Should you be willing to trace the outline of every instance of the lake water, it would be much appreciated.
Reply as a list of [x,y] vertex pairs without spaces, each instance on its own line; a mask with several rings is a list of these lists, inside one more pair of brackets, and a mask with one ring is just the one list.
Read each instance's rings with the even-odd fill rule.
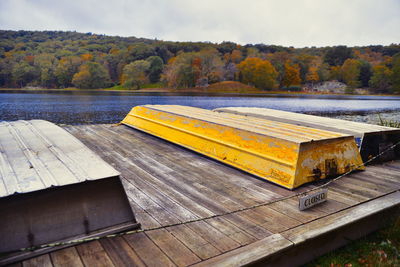
[[0,120],[11,121],[21,119],[45,119],[56,123],[69,124],[108,123],[120,122],[133,106],[148,104],[167,104],[184,105],[210,109],[229,106],[240,106],[263,107],[298,112],[316,114],[323,114],[360,113],[360,114],[373,112],[400,111],[400,97],[384,96],[354,96],[320,95],[277,95],[255,96],[218,96],[160,94],[135,94],[124,92],[99,92],[77,91],[43,92],[23,92],[15,90],[0,91]]

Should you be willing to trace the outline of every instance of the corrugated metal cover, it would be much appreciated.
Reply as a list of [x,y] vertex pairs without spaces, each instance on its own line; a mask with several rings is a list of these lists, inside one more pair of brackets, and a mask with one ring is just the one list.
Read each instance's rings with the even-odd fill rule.
[[119,176],[117,171],[89,149],[77,139],[63,129],[52,123],[41,120],[33,120],[30,121],[0,122],[0,197],[4,197],[18,193],[26,193],[41,190],[48,188],[78,183],[84,181]]
[[353,137],[349,135],[274,121],[225,113],[220,113],[198,108],[172,105],[147,105],[134,107],[121,123],[152,134],[188,148],[236,167],[265,179],[269,180],[291,189],[308,182],[336,175],[358,167],[362,163],[361,158]]

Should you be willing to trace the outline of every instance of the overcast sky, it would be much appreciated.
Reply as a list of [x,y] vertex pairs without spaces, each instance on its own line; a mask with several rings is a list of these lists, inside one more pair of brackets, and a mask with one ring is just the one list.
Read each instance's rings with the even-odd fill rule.
[[63,30],[113,35],[142,37],[154,39],[177,41],[209,41],[213,42],[232,41],[242,44],[253,43],[260,43],[299,47],[310,46],[327,46],[343,44],[351,46],[363,45],[400,43],[400,0],[207,0],[0,0],[0,30]]

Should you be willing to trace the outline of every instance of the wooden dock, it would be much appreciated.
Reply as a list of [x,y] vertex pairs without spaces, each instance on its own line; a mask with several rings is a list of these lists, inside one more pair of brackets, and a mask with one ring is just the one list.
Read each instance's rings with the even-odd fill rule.
[[64,127],[71,133],[120,172],[122,181],[137,219],[142,225],[143,232],[92,241],[69,247],[19,262],[15,266],[185,266],[193,265],[216,266],[232,266],[259,263],[263,266],[293,266],[304,263],[326,252],[377,229],[399,214],[400,206],[400,160],[367,167],[366,171],[351,174],[329,185],[328,201],[305,211],[298,211],[297,193],[313,188],[316,184],[303,186],[293,191],[288,190],[160,139],[122,125],[84,125]]

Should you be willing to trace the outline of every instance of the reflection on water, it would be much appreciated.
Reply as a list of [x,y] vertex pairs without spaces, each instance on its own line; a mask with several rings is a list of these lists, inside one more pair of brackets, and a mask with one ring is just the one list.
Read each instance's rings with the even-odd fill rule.
[[121,121],[133,106],[148,104],[171,104],[192,106],[211,109],[228,106],[241,106],[264,107],[297,112],[322,114],[353,113],[360,113],[393,110],[400,110],[400,98],[387,96],[364,96],[298,95],[294,96],[286,95],[250,96],[202,96],[194,94],[185,95],[163,94],[135,94],[123,92],[88,92],[83,91],[41,92],[1,91],[0,96],[0,120],[37,119],[43,119],[58,123],[72,124],[93,123],[115,123]]

